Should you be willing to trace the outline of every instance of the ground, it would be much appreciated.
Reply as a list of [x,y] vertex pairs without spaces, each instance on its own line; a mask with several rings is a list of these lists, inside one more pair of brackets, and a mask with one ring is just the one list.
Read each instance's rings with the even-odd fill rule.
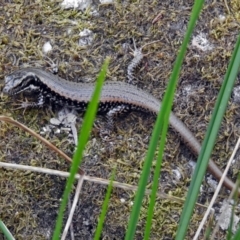
[[[136,73],[135,84],[156,97],[162,99],[179,48],[185,33],[192,7],[192,1],[123,1],[112,4],[101,5],[97,2],[92,2],[98,14],[93,15],[89,9],[85,11],[71,10],[63,10],[60,6],[61,1],[11,1],[3,0],[0,6],[0,21],[4,24],[0,26],[0,84],[3,84],[4,76],[20,67],[33,66],[50,68],[49,59],[59,63],[59,75],[70,81],[94,82],[105,57],[110,56],[111,60],[106,80],[126,81],[127,67],[132,58],[130,47],[134,48],[132,38],[136,40],[137,48],[153,41],[160,41],[143,48],[144,58]],[[238,1],[222,1],[206,1],[195,30],[184,61],[174,102],[173,110],[195,135],[201,142],[205,132],[240,29],[239,20],[240,5]],[[0,218],[9,227],[16,239],[50,239],[53,230],[60,201],[65,185],[65,179],[37,173],[7,170],[0,168],[0,203],[1,207]],[[111,139],[108,143],[100,137],[98,131],[93,131],[85,152],[82,167],[88,175],[109,179],[113,166],[117,165],[116,181],[136,185],[140,175],[155,118],[154,116],[134,112],[116,120],[116,131],[111,133]],[[70,165],[30,135],[15,127],[1,122],[0,127],[0,161],[43,167],[67,171]],[[196,160],[175,132],[170,129],[161,177],[159,190],[172,196],[183,198],[186,194],[191,177],[191,167],[187,162]],[[106,190],[106,186],[85,181],[73,222],[75,239],[92,239]],[[134,192],[114,188],[101,239],[123,239],[134,196]],[[239,134],[239,103],[234,96],[230,100],[213,155],[213,160],[223,169]],[[151,239],[174,239],[183,204],[181,201],[158,198],[155,210]],[[12,117],[39,133],[42,129],[56,113],[48,109],[15,110],[10,99],[0,93],[0,113]],[[69,142],[67,134],[48,134],[46,138],[71,157],[75,146]],[[205,209],[197,207],[190,225],[187,239],[192,239]],[[142,239],[148,201],[147,195],[144,201],[135,239]],[[93,43],[86,46],[79,46],[79,33],[85,29],[90,29],[93,33]],[[198,202],[202,204],[208,203],[212,195],[210,187],[205,181]],[[222,199],[228,197],[229,192],[223,188],[214,210],[218,212]],[[54,49],[45,56],[42,50],[43,44],[49,41]],[[229,174],[230,178],[235,179],[240,164],[236,161]],[[224,239],[224,232],[219,231],[216,239]],[[176,179],[175,170],[181,173],[180,180]],[[100,124],[105,120],[101,117],[97,117]],[[236,88],[240,79],[238,75]]]

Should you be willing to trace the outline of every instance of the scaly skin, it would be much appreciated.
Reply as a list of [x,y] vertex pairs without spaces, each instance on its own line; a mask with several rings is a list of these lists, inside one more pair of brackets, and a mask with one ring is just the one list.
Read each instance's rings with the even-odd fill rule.
[[[80,83],[70,82],[50,73],[38,68],[26,68],[14,72],[11,74],[5,77],[5,85],[3,92],[9,95],[14,95],[26,91],[38,91],[40,96],[37,103],[29,103],[29,106],[41,106],[47,103],[54,104],[71,108],[75,108],[80,111],[85,111],[87,104],[90,100],[94,89],[94,84],[90,83]],[[123,111],[138,110],[158,114],[161,105],[160,101],[150,94],[132,85],[122,82],[106,82],[103,87],[102,90],[99,107],[99,112],[105,112],[111,119],[115,113]],[[197,157],[201,149],[201,145],[192,133],[181,120],[171,113],[170,118],[170,124],[180,135],[184,142]],[[222,176],[222,172],[214,162],[210,160],[208,165],[208,169],[211,174],[219,180]],[[232,190],[236,186],[230,179],[226,177],[223,183],[228,189]]]

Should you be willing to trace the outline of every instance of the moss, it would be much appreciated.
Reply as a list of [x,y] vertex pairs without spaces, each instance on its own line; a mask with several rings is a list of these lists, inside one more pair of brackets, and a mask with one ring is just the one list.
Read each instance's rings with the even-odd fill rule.
[[[136,72],[137,85],[161,99],[179,47],[183,38],[192,5],[185,1],[130,1],[107,5],[97,6],[99,17],[91,16],[90,11],[62,10],[57,1],[48,1],[25,4],[20,1],[6,2],[0,6],[0,21],[5,23],[0,28],[0,78],[17,68],[11,64],[15,55],[17,67],[32,66],[50,67],[49,60],[42,52],[42,46],[46,41],[50,41],[54,50],[48,54],[48,58],[59,61],[59,75],[71,81],[94,81],[104,58],[111,55],[111,62],[108,74],[108,80],[125,81],[127,66],[132,57],[129,53],[129,49],[125,50],[123,44],[133,47],[131,38],[135,38],[138,48],[154,40],[162,40],[144,48],[145,57],[140,67]],[[239,30],[239,1],[235,0],[225,5],[225,1],[205,5],[194,34],[204,32],[214,47],[210,52],[203,52],[189,45],[176,97],[174,111],[196,135],[198,139],[202,140],[223,77]],[[13,233],[16,239],[49,239],[53,228],[65,180],[60,178],[41,174],[0,169],[0,204],[5,210],[0,212],[0,217]],[[110,176],[113,164],[117,164],[116,181],[137,185],[140,175],[154,119],[154,117],[131,112],[127,117],[116,120],[116,131],[112,132],[109,143],[102,140],[95,129],[85,152],[83,167],[89,175],[105,178]],[[66,170],[70,166],[32,137],[18,129],[0,122],[0,154],[1,161]],[[188,159],[195,159],[176,134],[170,131],[161,180],[160,190],[175,196],[184,197],[189,183],[190,170],[187,166]],[[74,219],[75,234],[77,239],[92,238],[105,192],[105,187],[86,182],[83,189]],[[134,193],[114,188],[102,238],[123,239]],[[152,239],[172,239],[176,231],[182,204],[169,199],[158,199],[153,220]],[[16,111],[8,99],[0,94],[0,113],[12,116],[38,132],[54,114],[47,109]],[[214,160],[221,159],[220,166],[225,165],[225,160],[230,154],[228,146],[232,146],[239,132],[236,121],[238,113],[237,107],[229,107],[224,124],[220,133]],[[48,139],[71,156],[74,146],[67,144],[67,135],[47,135]],[[93,45],[86,47],[78,46],[79,32],[85,28],[91,29],[94,34]],[[145,197],[137,232],[136,239],[142,239],[149,198]],[[192,239],[192,235],[196,229],[203,210],[198,208],[191,222],[188,239]],[[199,199],[203,203],[208,202],[211,195],[206,189]],[[172,172],[177,166],[182,176],[181,181],[176,181]],[[153,25],[152,20],[161,12],[159,19]],[[186,93],[186,87],[191,85],[191,93]],[[225,21],[219,21],[219,15],[224,15]],[[126,203],[121,203],[120,198],[125,198]],[[97,118],[101,122],[105,119]],[[149,180],[150,187],[152,175]]]

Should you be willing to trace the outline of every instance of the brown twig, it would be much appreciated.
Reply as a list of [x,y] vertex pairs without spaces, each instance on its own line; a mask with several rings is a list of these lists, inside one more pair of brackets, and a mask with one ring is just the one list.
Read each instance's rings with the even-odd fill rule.
[[[12,118],[2,115],[0,115],[0,121],[2,121],[10,123],[24,130],[41,141],[48,146],[48,147],[56,152],[62,157],[70,163],[72,163],[72,159],[69,157],[63,152],[47,140],[41,136],[31,129],[17,121]],[[79,174],[82,175],[84,174],[84,172],[80,167],[79,169]]]

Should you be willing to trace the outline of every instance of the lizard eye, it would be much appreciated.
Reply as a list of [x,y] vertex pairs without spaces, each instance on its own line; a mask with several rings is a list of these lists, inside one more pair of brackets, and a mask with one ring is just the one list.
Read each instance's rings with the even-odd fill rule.
[[13,75],[8,75],[7,77],[6,75],[4,82],[5,80],[5,85],[3,89],[3,93],[8,93],[10,92],[13,87],[14,89],[15,84],[15,80]]

